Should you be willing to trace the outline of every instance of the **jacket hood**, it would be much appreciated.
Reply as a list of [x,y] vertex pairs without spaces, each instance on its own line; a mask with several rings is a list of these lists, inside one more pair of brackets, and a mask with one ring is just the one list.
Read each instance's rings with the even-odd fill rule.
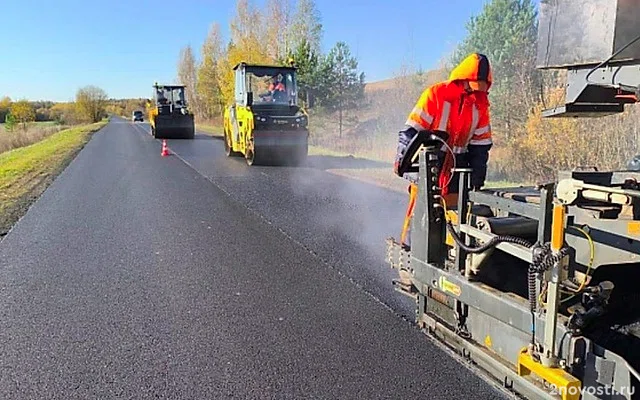
[[492,73],[488,59],[485,55],[477,53],[473,53],[468,56],[458,65],[452,71],[449,78],[450,81],[463,80],[476,81],[483,80],[488,83],[488,88],[490,88],[492,83]]

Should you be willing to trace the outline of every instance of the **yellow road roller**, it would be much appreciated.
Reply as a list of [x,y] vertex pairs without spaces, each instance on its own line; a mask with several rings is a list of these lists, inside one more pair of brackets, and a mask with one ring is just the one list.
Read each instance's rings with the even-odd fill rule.
[[155,82],[154,87],[154,103],[148,102],[148,108],[149,120],[152,135],[156,138],[163,139],[193,139],[195,135],[195,129],[194,116],[188,107],[185,94],[185,87],[182,85],[160,85]]
[[298,103],[297,97],[296,66],[255,65],[242,62],[235,66],[235,98],[233,103],[224,110],[224,136],[225,152],[227,156],[244,156],[248,165],[267,164],[302,164],[308,155],[309,132],[308,127],[308,114]]

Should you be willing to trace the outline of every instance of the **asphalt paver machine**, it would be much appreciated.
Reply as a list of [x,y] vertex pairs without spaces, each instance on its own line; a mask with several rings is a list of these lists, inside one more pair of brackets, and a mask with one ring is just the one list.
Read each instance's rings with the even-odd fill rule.
[[[420,132],[410,145],[401,167],[404,172],[418,172],[418,190],[411,228],[411,248],[390,237],[387,242],[388,262],[400,275],[393,283],[398,291],[416,300],[416,323],[513,392],[530,399],[640,399],[640,248],[640,172],[626,170],[612,171],[582,170],[560,171],[556,181],[531,187],[475,190],[470,189],[470,169],[457,169],[460,184],[457,204],[445,204],[438,183],[438,154],[447,135],[441,132]],[[540,5],[538,67],[567,70],[565,105],[544,111],[547,118],[594,117],[623,112],[627,103],[637,103],[640,78],[640,0],[543,0]]]

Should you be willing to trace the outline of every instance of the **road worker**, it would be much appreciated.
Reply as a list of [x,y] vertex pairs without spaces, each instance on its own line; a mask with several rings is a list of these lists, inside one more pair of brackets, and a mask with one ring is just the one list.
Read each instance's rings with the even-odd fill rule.
[[[399,176],[398,168],[405,151],[412,138],[420,131],[445,131],[449,136],[447,143],[450,149],[443,145],[440,160],[441,172],[439,178],[439,186],[447,206],[457,204],[458,176],[450,171],[454,165],[454,159],[451,152],[455,153],[455,168],[472,168],[471,183],[473,189],[480,189],[485,182],[489,152],[492,146],[492,136],[489,111],[488,91],[492,83],[492,73],[488,59],[485,55],[474,53],[469,55],[451,72],[449,80],[437,83],[425,89],[408,117],[403,130],[399,132],[398,147],[393,171]],[[410,181],[409,191],[411,195],[402,236],[402,243],[410,247],[408,235],[410,219],[412,215],[417,191],[415,174],[406,174],[402,176]]]
[[285,95],[285,91],[286,89],[283,82],[283,78],[281,74],[276,74],[278,75],[272,77],[268,87],[267,92],[260,94],[260,98],[264,101],[278,101],[282,99]]
[[272,82],[269,87],[269,91],[273,94],[277,91],[284,91],[285,87],[283,83],[283,78],[281,74],[279,74],[273,78]]

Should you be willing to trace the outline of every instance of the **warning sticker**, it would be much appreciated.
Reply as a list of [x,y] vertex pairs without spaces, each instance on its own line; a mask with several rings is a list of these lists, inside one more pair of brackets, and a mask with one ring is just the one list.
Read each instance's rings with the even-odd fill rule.
[[443,275],[439,280],[439,285],[442,290],[446,292],[450,293],[455,296],[460,296],[461,292],[461,291],[460,287],[452,282],[448,281]]
[[629,221],[628,224],[627,228],[628,232],[629,235],[640,236],[640,221]]

